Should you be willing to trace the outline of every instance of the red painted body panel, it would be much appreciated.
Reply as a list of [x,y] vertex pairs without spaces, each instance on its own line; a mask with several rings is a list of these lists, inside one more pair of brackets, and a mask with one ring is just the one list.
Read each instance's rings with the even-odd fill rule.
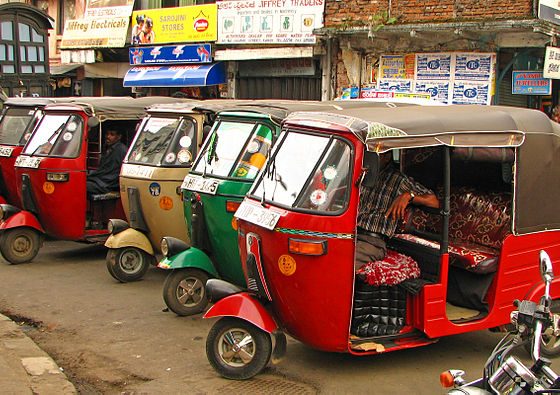
[[[0,170],[3,181],[4,181],[7,192],[7,196],[0,197],[0,202],[0,203],[6,203],[13,205],[17,207],[21,207],[21,204],[17,189],[16,176],[14,169],[14,164],[17,157],[21,152],[23,148],[22,146],[12,146],[12,152],[10,157],[0,157]],[[3,202],[1,200],[3,198],[5,198]]]
[[203,318],[209,318],[227,316],[236,317],[247,321],[261,329],[269,333],[273,333],[278,327],[271,314],[264,308],[262,304],[247,293],[243,292],[229,296],[219,301],[210,308],[206,313]]
[[42,233],[46,233],[35,215],[27,211],[22,210],[8,218],[4,221],[0,221],[0,231],[7,230],[12,228],[23,227],[28,227],[33,228],[37,230]]
[[0,204],[5,204],[8,202],[3,198],[5,197],[0,196]]

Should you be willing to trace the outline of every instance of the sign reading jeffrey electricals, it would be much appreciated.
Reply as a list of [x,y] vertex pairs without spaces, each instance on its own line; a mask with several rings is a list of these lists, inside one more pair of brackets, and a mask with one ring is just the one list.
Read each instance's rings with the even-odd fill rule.
[[560,24],[560,6],[558,0],[540,0],[539,3],[538,14],[538,18],[557,24]]
[[556,79],[560,79],[560,48],[548,46],[546,49],[544,67],[543,72],[543,76],[546,78]]
[[129,23],[129,17],[99,17],[93,18],[66,20],[64,32],[60,46],[62,49],[83,48],[117,48],[125,46],[127,32]]

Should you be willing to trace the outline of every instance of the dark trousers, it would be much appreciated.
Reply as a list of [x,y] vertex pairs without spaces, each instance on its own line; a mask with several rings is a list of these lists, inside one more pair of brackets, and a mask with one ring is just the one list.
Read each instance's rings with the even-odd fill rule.
[[385,257],[387,249],[385,240],[381,237],[374,235],[358,233],[357,237],[356,250],[355,269],[359,269],[363,265],[369,262],[382,260]]

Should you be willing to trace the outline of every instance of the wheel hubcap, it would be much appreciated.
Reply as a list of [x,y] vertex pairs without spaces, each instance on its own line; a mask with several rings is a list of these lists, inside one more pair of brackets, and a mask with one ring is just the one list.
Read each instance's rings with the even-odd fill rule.
[[255,343],[250,333],[243,329],[237,328],[228,329],[219,339],[218,344],[218,353],[223,362],[232,367],[242,367],[250,363],[254,358],[256,351]]
[[176,295],[179,302],[183,305],[189,307],[195,306],[201,302],[204,297],[205,290],[203,282],[196,278],[189,277],[184,279],[179,283],[176,291]]
[[142,266],[142,257],[139,251],[133,250],[128,250],[121,254],[119,262],[121,268],[125,273],[130,274],[134,274],[140,270]]
[[22,256],[28,254],[32,247],[32,243],[30,239],[27,237],[23,235],[17,237],[14,241],[13,246],[13,250],[17,255]]

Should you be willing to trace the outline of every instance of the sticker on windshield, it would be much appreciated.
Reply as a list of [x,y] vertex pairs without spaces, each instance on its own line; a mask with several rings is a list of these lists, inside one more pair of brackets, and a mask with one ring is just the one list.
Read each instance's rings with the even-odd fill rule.
[[63,136],[63,140],[67,142],[71,140],[73,136],[73,134],[69,132],[65,132]]
[[247,150],[247,152],[251,153],[255,153],[259,151],[260,147],[260,143],[258,140],[254,140],[248,145]]
[[192,141],[191,137],[187,136],[182,136],[179,141],[179,145],[184,148],[190,147],[192,143]]
[[327,199],[327,195],[325,191],[321,189],[317,189],[311,193],[310,198],[311,203],[317,206],[319,206],[325,203]]
[[329,166],[324,170],[324,174],[323,175],[326,180],[330,181],[336,178],[337,174],[337,171],[335,167],[333,166]]
[[178,161],[181,163],[187,163],[191,162],[192,158],[192,156],[189,150],[185,149],[183,149],[179,151],[177,155]]
[[140,160],[142,156],[140,152],[139,152],[135,154],[132,155],[134,155],[134,159],[135,161],[139,161]]
[[75,122],[71,122],[67,124],[66,130],[70,132],[73,132],[77,130],[78,124]]
[[175,153],[171,152],[166,155],[165,160],[167,163],[171,163],[175,161],[176,157]]

